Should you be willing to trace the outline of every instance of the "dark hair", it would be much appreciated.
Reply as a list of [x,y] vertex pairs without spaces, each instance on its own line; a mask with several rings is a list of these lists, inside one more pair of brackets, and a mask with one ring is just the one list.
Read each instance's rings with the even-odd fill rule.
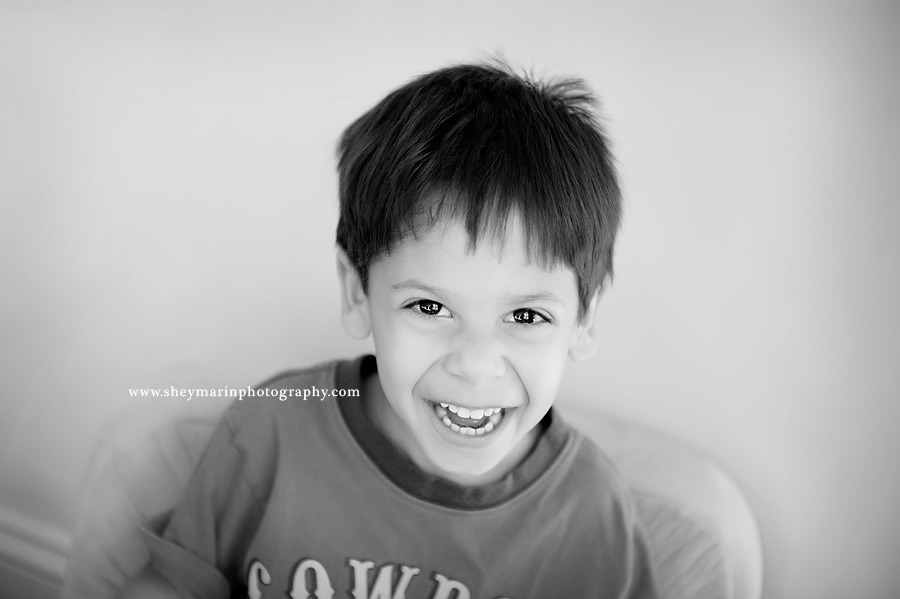
[[450,216],[464,223],[473,245],[486,234],[503,235],[509,216],[521,217],[529,253],[544,266],[566,264],[577,275],[582,316],[596,290],[612,272],[613,247],[621,213],[621,196],[607,139],[591,111],[597,101],[580,79],[541,82],[515,73],[502,64],[453,66],[420,76],[391,93],[347,128],[339,142],[338,155],[340,206],[337,240],[367,288],[369,266],[403,239]]

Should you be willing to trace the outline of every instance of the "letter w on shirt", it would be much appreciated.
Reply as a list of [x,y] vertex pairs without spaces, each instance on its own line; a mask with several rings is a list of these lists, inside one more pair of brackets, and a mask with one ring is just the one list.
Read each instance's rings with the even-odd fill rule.
[[393,578],[394,565],[384,565],[380,568],[370,591],[368,586],[369,572],[374,566],[374,561],[360,561],[350,558],[349,563],[354,571],[354,586],[352,594],[354,599],[405,599],[405,594],[412,579],[421,571],[417,568],[401,565],[401,575],[395,589],[390,588]]

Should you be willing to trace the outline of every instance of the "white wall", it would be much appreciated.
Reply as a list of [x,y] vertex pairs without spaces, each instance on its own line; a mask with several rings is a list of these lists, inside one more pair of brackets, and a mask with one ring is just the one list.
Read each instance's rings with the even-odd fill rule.
[[[713,454],[744,488],[761,522],[766,558],[765,596],[770,599],[881,599],[900,595],[900,447],[898,398],[900,161],[900,5],[894,2],[643,2],[352,3],[48,2],[0,4],[0,370],[0,508],[55,531],[70,529],[81,474],[108,421],[146,408],[148,401],[128,398],[129,387],[216,387],[250,385],[281,369],[367,350],[340,332],[331,253],[336,207],[333,148],[342,128],[390,89],[424,70],[502,50],[511,61],[545,73],[581,74],[602,95],[629,201],[614,283],[601,312],[606,331],[599,357],[574,368],[566,396],[669,432]],[[182,401],[156,400],[158,411],[185,409]]]

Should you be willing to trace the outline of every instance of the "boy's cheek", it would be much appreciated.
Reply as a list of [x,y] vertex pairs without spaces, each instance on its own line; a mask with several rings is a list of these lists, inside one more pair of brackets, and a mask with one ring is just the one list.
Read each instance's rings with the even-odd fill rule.
[[558,329],[547,333],[540,333],[516,338],[507,344],[507,357],[515,364],[520,364],[523,371],[544,373],[550,370],[554,370],[566,364],[570,342],[570,333],[564,330]]
[[395,331],[375,338],[376,355],[378,356],[379,370],[388,369],[398,378],[417,380],[436,362],[441,358],[444,344],[432,336],[418,334],[408,331]]
[[555,398],[561,384],[564,373],[568,363],[568,355],[566,347],[554,347],[555,351],[549,354],[545,352],[531,352],[527,355],[523,355],[513,364],[530,397],[536,400],[551,401]]

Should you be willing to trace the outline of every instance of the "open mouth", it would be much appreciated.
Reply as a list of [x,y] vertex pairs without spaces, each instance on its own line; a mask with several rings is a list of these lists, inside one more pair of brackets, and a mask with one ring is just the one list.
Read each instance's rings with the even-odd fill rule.
[[433,404],[433,408],[436,415],[443,424],[452,431],[462,435],[473,436],[482,436],[489,434],[499,426],[506,413],[506,408],[471,409],[442,402]]

